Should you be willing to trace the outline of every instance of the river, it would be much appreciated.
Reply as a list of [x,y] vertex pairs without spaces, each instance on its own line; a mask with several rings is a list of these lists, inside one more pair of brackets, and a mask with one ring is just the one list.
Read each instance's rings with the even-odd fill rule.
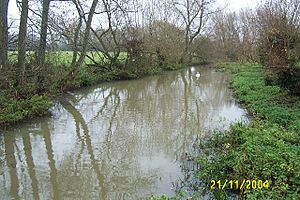
[[[155,195],[174,195],[174,182],[179,179],[183,179],[184,173],[181,167],[182,161],[189,152],[193,141],[209,137],[215,129],[223,130],[228,128],[231,123],[247,119],[246,112],[235,100],[229,87],[229,77],[225,73],[217,72],[213,69],[201,67],[192,68],[169,72],[136,80],[111,82],[70,92],[57,99],[56,103],[51,109],[52,115],[28,121],[17,125],[6,130],[0,130],[0,199],[139,199]],[[200,72],[201,76],[196,78],[196,71]]]

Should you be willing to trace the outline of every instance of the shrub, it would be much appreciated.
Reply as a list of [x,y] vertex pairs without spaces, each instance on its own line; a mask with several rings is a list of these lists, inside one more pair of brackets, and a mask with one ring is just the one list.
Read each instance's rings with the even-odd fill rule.
[[299,48],[300,41],[298,23],[300,22],[293,18],[298,15],[297,10],[292,8],[299,3],[292,1],[287,1],[285,5],[280,0],[271,1],[273,3],[268,2],[258,10],[258,17],[260,28],[260,39],[259,52],[261,64],[265,66],[268,75],[266,78],[266,83],[272,85],[275,83],[290,90],[294,94],[300,95],[300,70],[298,66],[299,55],[297,48]]
[[0,125],[3,124],[15,122],[34,116],[41,116],[47,114],[49,109],[51,105],[51,103],[47,96],[41,95],[42,96],[36,95],[26,99],[18,99],[20,100],[14,99],[6,100],[6,102],[2,102],[0,110],[1,110],[0,115]]

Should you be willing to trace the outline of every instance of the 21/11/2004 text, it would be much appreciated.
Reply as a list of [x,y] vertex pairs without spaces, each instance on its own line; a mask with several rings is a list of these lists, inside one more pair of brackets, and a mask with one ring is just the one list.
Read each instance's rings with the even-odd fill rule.
[[242,181],[236,180],[223,180],[225,181],[217,180],[211,180],[211,190],[220,189],[218,190],[223,190],[227,189],[236,190],[249,189],[247,190],[254,189],[268,189],[269,187],[269,182],[268,180],[262,181],[264,180],[249,180],[243,179]]

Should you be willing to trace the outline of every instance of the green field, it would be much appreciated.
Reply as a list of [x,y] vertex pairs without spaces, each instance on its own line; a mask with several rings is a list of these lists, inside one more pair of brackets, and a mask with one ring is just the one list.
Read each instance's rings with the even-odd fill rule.
[[[73,52],[71,51],[55,51],[51,52],[46,53],[46,62],[50,63],[54,65],[70,65],[72,61]],[[89,56],[93,59],[100,64],[102,64],[108,61],[107,57],[106,59],[103,53],[99,52],[93,52],[91,51],[86,54]],[[17,51],[10,51],[9,54],[9,59],[10,63],[17,63]],[[26,59],[28,63],[32,59],[34,59],[34,52],[32,51],[27,51]],[[125,52],[121,52],[119,56],[120,63],[125,61],[127,57],[127,53]],[[84,62],[86,63],[84,64],[94,64],[92,60],[87,57],[86,57]],[[113,55],[113,52],[109,54]]]

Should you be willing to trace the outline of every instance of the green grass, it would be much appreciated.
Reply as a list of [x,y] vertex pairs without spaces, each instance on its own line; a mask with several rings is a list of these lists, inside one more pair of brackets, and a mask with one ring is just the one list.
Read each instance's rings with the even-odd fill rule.
[[[245,179],[269,181],[270,185],[269,189],[243,190],[233,191],[243,196],[245,194],[247,199],[297,199],[300,194],[300,150],[299,146],[300,142],[300,103],[299,98],[291,96],[285,91],[276,86],[267,86],[264,81],[264,74],[261,65],[251,64],[230,63],[222,66],[224,70],[229,71],[233,76],[231,85],[237,98],[242,102],[252,116],[252,121],[249,125],[237,124],[232,126],[230,131],[223,133],[216,134],[205,146],[215,152],[215,156],[212,161],[208,161],[205,157],[199,159],[199,163],[203,164],[203,169],[197,173],[197,177],[205,182],[208,189],[212,180],[240,180]],[[214,192],[216,199],[227,199],[229,190],[226,191],[216,190]]]
[[[70,65],[72,61],[73,52],[71,51],[51,51],[46,54],[46,61],[54,65]],[[90,51],[86,54],[94,59],[94,60],[100,64],[103,64],[103,62],[107,62],[109,60],[105,58],[105,57],[103,53],[95,52]],[[16,63],[17,61],[17,51],[10,51],[9,54],[9,59],[10,63]],[[30,60],[34,59],[34,52],[30,51],[27,51],[27,54],[26,58],[27,62],[30,62]],[[127,53],[125,52],[121,52],[118,58],[119,58],[120,62],[124,62],[125,61],[127,57]],[[94,64],[87,56],[85,59],[85,64]]]

